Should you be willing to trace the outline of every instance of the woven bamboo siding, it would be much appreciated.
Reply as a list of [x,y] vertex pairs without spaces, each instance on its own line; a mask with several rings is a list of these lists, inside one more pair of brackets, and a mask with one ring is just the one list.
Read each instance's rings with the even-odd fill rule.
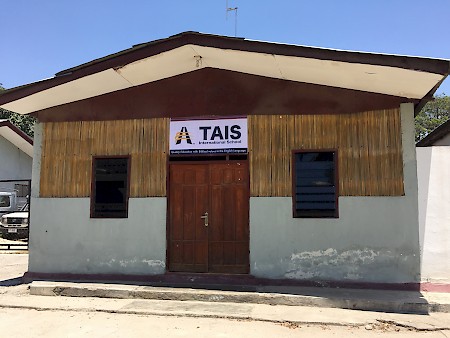
[[344,196],[398,196],[404,194],[400,117],[399,109],[340,115],[282,115],[270,116],[256,115],[248,117],[250,162],[250,189],[251,196],[291,196],[292,187],[291,182],[291,162],[293,149],[338,149],[339,177],[339,195]]
[[109,121],[92,121],[45,123],[43,133],[43,147],[41,163],[41,170],[40,193],[41,197],[89,197],[91,189],[92,156],[99,155],[131,155],[130,196],[135,197],[166,196],[166,157],[168,146],[168,119],[162,118],[160,119],[152,119]]
[[[249,135],[250,183],[251,196],[291,196],[291,162],[293,149],[338,149],[339,175],[339,191],[341,196],[396,196],[404,194],[400,118],[399,110],[385,110],[358,114],[336,115],[278,115],[274,116],[258,115],[248,116]],[[113,121],[93,121],[45,123],[43,133],[43,147],[41,165],[40,193],[42,197],[89,197],[91,189],[92,155],[131,155],[131,168],[130,189],[131,197],[166,196],[166,165],[168,146],[168,119],[144,119]]]

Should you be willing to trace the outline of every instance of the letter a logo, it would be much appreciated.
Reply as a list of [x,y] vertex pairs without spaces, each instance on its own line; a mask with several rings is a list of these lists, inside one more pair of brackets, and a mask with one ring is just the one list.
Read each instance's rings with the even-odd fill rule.
[[180,144],[182,140],[186,140],[188,144],[192,144],[192,142],[190,138],[189,132],[188,132],[186,127],[182,127],[180,132],[177,132],[175,136],[176,144]]

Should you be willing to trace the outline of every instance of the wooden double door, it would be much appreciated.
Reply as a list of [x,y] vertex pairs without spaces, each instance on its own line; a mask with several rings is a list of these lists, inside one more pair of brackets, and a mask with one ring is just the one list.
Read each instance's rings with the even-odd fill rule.
[[222,161],[218,162],[170,163],[169,190],[169,230],[168,235],[169,263],[169,271],[180,272],[241,273],[249,273],[249,174],[247,161]]

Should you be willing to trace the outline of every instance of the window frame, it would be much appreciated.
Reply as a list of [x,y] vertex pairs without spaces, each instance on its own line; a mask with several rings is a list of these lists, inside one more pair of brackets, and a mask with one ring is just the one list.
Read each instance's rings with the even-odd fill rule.
[[[292,177],[292,212],[293,218],[339,218],[339,171],[338,152],[338,148],[328,148],[324,149],[298,149],[292,150],[292,169],[291,173]],[[333,214],[329,215],[324,215],[319,211],[316,213],[312,213],[308,215],[299,215],[296,208],[296,188],[297,184],[296,165],[296,155],[300,153],[334,153],[334,171],[335,203],[336,207]]]
[[[131,155],[110,155],[112,156],[104,155],[98,155],[92,156],[91,171],[91,185],[90,208],[90,218],[97,219],[119,219],[128,218],[129,202],[130,195],[131,159]],[[127,187],[126,186],[125,207],[125,215],[120,217],[114,216],[101,216],[95,215],[95,207],[96,185],[96,180],[95,163],[97,159],[127,159],[127,177],[126,181]]]
[[[27,197],[29,194],[30,196],[30,188],[29,184],[17,183],[14,184],[14,189],[16,192],[17,193],[17,197]],[[25,192],[25,193],[22,192],[26,191]]]

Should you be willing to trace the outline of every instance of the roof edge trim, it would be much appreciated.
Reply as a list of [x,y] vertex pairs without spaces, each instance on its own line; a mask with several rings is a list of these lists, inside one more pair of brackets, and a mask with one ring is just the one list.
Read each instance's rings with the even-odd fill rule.
[[11,122],[8,120],[0,120],[0,127],[7,127],[9,128],[21,137],[31,145],[33,146],[33,139],[28,135]]
[[[142,44],[137,45],[128,49],[58,72],[54,78],[41,81],[7,90],[0,95],[0,105],[12,102],[44,90],[109,69],[114,69],[151,56],[157,55],[175,48],[189,44],[221,49],[229,49],[248,52],[271,54],[306,58],[383,66],[425,72],[447,76],[450,68],[450,60],[393,55],[334,50],[311,47],[255,41],[238,38],[193,32],[185,32],[176,35]],[[434,92],[434,88],[429,94]]]
[[416,147],[423,147],[432,146],[433,144],[434,143],[442,138],[446,135],[450,133],[450,120],[448,120],[435,129],[425,137],[423,139],[416,143]]

